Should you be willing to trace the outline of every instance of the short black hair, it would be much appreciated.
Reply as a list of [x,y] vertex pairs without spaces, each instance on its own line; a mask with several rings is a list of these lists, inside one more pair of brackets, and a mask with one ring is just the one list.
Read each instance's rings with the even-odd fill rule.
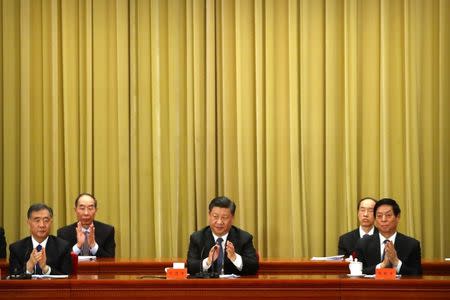
[[371,200],[375,202],[376,205],[377,201],[375,198],[369,197],[365,197],[361,199],[358,201],[357,208],[357,210],[359,210],[361,202],[365,200]]
[[95,197],[91,194],[86,192],[79,194],[75,200],[75,208],[77,207],[79,199],[83,196],[87,196],[91,197],[94,201],[94,207],[97,208],[97,201]]
[[384,198],[379,200],[378,200],[374,207],[374,215],[376,216],[377,209],[381,206],[384,205],[388,205],[392,207],[394,214],[397,217],[401,212],[400,208],[396,201],[394,199],[388,198]]
[[52,208],[46,205],[47,204],[39,203],[35,203],[37,204],[32,204],[29,208],[27,214],[27,218],[30,219],[31,217],[32,212],[35,212],[40,211],[45,209],[49,212],[51,219],[53,216],[53,212]]
[[209,205],[209,212],[211,212],[214,207],[229,208],[232,215],[234,216],[236,208],[236,204],[231,200],[228,198],[224,196],[220,196],[213,199],[211,201]]

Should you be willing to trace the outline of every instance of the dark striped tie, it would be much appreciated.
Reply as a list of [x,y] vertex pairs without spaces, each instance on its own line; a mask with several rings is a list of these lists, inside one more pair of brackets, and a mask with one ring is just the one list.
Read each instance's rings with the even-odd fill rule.
[[90,249],[88,240],[89,236],[89,232],[88,231],[84,231],[85,236],[85,240],[82,246],[81,253],[82,256],[89,256],[90,254]]
[[[39,263],[36,263],[35,268],[35,274],[42,274],[42,270],[39,265]],[[42,249],[42,245],[40,243],[36,248],[36,249],[39,253]]]
[[223,266],[223,261],[224,257],[223,248],[222,244],[223,240],[222,238],[218,238],[216,242],[219,246],[219,254],[217,260],[217,272],[220,274]]

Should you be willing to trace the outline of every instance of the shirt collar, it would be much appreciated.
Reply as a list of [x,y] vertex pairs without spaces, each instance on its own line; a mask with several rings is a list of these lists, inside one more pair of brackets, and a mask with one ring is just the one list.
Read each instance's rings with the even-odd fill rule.
[[380,233],[379,232],[380,244],[383,244],[385,240],[389,240],[390,241],[394,244],[395,244],[395,240],[396,238],[397,232],[396,232],[388,238],[386,238]]
[[361,226],[359,228],[359,233],[361,238],[364,237],[365,234],[372,235],[373,235],[374,231],[374,226],[372,226],[371,230],[367,233],[363,230]]
[[33,247],[34,248],[36,248],[39,244],[44,248],[45,248],[49,237],[47,235],[47,238],[42,242],[41,243],[37,242],[33,236],[31,236]]
[[[223,239],[223,241],[224,243],[227,239],[227,237],[229,233],[227,232],[225,235],[221,236],[219,236]],[[212,232],[214,239],[215,243],[219,237],[213,233]]]

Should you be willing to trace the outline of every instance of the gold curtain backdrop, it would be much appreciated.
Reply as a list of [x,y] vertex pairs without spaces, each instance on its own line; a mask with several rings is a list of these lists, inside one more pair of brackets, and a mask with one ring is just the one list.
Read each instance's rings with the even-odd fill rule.
[[207,225],[207,204],[216,195],[227,195],[238,204],[235,224],[252,233],[260,256],[270,258],[299,258],[337,254],[337,236],[357,227],[357,199],[366,196],[395,198],[402,210],[399,231],[421,240],[423,258],[441,258],[450,256],[450,62],[450,0],[444,0],[265,0],[0,0],[0,116],[0,225],[5,227],[8,244],[29,235],[25,214],[31,203],[43,201],[54,208],[53,234],[60,227],[75,221],[74,198],[81,192],[94,192],[99,204],[97,218],[116,227],[117,256],[125,258],[165,258],[186,256],[190,233]]

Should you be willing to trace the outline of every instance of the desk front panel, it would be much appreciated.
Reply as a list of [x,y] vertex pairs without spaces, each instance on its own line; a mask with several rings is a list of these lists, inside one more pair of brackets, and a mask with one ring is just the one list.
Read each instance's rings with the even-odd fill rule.
[[393,280],[380,280],[364,278],[348,278],[344,275],[262,275],[233,279],[200,279],[168,280],[160,275],[85,275],[73,276],[69,279],[11,280],[0,280],[0,299],[20,298],[25,299],[76,299],[89,297],[94,299],[177,299],[256,299],[380,299],[386,295],[390,298],[405,299],[449,299],[450,293],[450,276],[428,276],[404,278]]
[[[78,268],[79,274],[146,274],[163,275],[165,267],[171,266],[173,262],[183,262],[185,259],[99,259],[96,261],[80,262]],[[260,268],[258,273],[261,275],[268,274],[348,274],[348,263],[341,261],[325,261],[327,262],[318,261],[287,259],[265,259],[260,261]],[[450,276],[450,261],[438,260],[423,260],[422,265],[424,275],[446,275]],[[0,262],[0,268],[3,275],[7,274],[8,263],[3,258]]]

